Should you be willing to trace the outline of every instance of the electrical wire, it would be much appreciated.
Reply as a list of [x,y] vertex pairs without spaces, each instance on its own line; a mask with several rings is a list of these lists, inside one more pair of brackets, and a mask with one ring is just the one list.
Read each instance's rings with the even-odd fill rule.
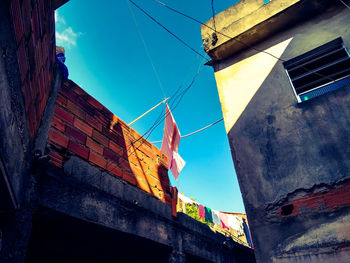
[[212,11],[213,21],[214,31],[216,34],[216,30],[215,17],[215,13],[214,4],[214,0],[211,0],[211,5]]
[[[208,128],[213,126],[222,121],[223,121],[223,118],[222,118],[218,120],[213,123],[210,124],[200,129],[185,135],[181,136],[181,138],[183,138],[191,136],[204,130],[208,129]],[[161,143],[162,141],[163,140],[159,141],[151,142],[152,144],[157,143]]]
[[[264,50],[259,49],[244,42],[233,37],[231,37],[209,26],[201,21],[173,8],[158,0],[152,0],[155,2],[174,12],[179,14],[191,20],[212,30],[218,34],[219,34],[229,39],[237,42],[252,50],[254,50],[260,53],[264,53],[282,62],[286,62],[287,61],[274,55]],[[328,76],[326,76],[317,72],[313,72],[309,69],[303,66],[300,67],[305,70],[307,70],[306,71],[318,76],[329,80],[333,82],[335,81],[335,80]],[[342,0],[339,1],[341,1],[347,6]]]
[[[245,42],[229,36],[221,32],[214,29],[203,22],[193,17],[175,9],[158,0],[152,0],[170,10],[183,16],[191,20],[212,30],[218,34],[219,34],[229,39],[237,42],[248,48],[256,51],[260,53],[264,53],[271,56],[280,61],[284,62],[286,61],[268,52],[257,48],[245,43]],[[128,0],[130,1],[132,0]]]
[[156,78],[163,95],[163,98],[166,98],[166,95],[158,73],[156,69],[151,56],[149,50],[142,33],[140,28],[137,22],[136,17],[128,1],[129,0],[125,0],[127,4],[130,14],[136,27],[137,31],[145,50],[147,56],[149,60]]
[[338,0],[345,5],[349,10],[350,8],[350,6],[343,1],[344,0]]
[[183,40],[175,34],[172,32],[158,21],[141,7],[131,0],[127,0],[129,1],[142,12],[153,21],[160,26],[165,30],[179,41],[184,45],[194,52],[198,55],[204,58],[208,61],[209,61],[205,56],[198,52]]

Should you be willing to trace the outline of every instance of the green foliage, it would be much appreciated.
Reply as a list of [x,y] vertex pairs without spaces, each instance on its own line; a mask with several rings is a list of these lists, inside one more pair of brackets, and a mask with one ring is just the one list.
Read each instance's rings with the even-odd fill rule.
[[214,226],[212,225],[214,224],[207,221],[206,220],[199,217],[198,208],[193,204],[185,204],[186,211],[187,212],[185,213],[194,219],[203,223],[210,227]]

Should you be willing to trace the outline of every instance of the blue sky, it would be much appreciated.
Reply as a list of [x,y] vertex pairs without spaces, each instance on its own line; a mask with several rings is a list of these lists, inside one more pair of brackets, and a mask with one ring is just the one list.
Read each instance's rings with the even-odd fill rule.
[[[172,112],[182,135],[189,134],[223,117],[217,92],[213,69],[204,65],[203,59],[187,48],[130,4],[165,93],[163,94],[128,7],[126,0],[114,1],[71,0],[56,11],[56,34],[57,44],[66,47],[66,63],[70,74],[70,78],[127,123],[130,122],[162,100],[164,96],[169,97],[180,86],[187,87],[200,66],[202,70],[192,88],[188,91],[179,106]],[[223,122],[204,131],[180,141],[179,154],[187,163],[179,177],[180,189],[187,196],[195,198],[198,202],[217,210],[237,212],[245,212],[232,160],[228,141]],[[164,25],[204,55],[199,25],[166,9],[152,0],[134,0]],[[208,21],[212,17],[211,0],[164,0],[163,2],[202,21]],[[141,134],[148,130],[160,113],[165,110],[162,106],[131,126]],[[216,12],[221,12],[238,1],[216,0],[214,4]],[[149,142],[162,140],[163,123],[149,136]],[[171,183],[176,184],[170,172]]]

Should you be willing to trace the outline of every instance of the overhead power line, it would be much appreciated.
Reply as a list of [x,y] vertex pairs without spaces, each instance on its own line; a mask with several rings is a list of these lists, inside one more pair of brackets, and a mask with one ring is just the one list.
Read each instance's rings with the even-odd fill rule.
[[[264,50],[259,49],[246,43],[245,42],[240,40],[233,37],[231,37],[209,26],[203,22],[171,7],[162,2],[158,0],[152,0],[159,4],[174,12],[179,14],[191,20],[212,30],[218,34],[219,34],[229,39],[237,42],[252,50],[254,50],[260,53],[264,53],[282,62],[286,62],[287,61],[274,55]],[[335,80],[332,78],[328,76],[321,74],[317,72],[314,72],[304,66],[301,67],[301,68],[313,74],[324,78],[334,82]],[[348,7],[342,0],[339,1],[341,1]]]
[[165,30],[179,41],[184,45],[194,52],[198,55],[202,57],[208,61],[209,61],[206,57],[197,51],[188,44],[183,40],[175,34],[172,32],[158,21],[141,7],[131,0],[127,0],[129,1],[142,12],[153,21],[160,26]]
[[[242,41],[235,38],[229,36],[209,26],[203,22],[193,17],[175,9],[158,0],[153,0],[157,3],[172,11],[181,15],[199,24],[204,26],[225,37],[231,40],[233,40],[243,45],[248,48],[256,51],[260,53],[264,53],[271,56],[280,61],[284,62],[286,61],[266,51],[259,49],[248,44]],[[128,0],[130,1],[132,0]]]
[[343,1],[344,0],[338,0],[343,4],[349,9],[350,9],[350,6]]
[[[222,119],[224,118],[222,118],[218,120],[213,123],[206,126],[200,129],[185,135],[181,136],[181,138],[183,138],[188,137],[200,132],[205,130],[209,128],[210,127],[211,127],[224,120]],[[154,144],[155,143],[160,143],[163,141],[157,141],[153,142],[150,142]]]
[[163,96],[163,98],[166,98],[166,95],[158,73],[156,69],[151,56],[149,50],[142,33],[141,30],[141,29],[138,24],[134,13],[128,1],[129,0],[126,0],[126,3],[128,7],[130,13],[136,28],[140,38],[145,50],[147,56],[149,60],[156,78],[162,92]]
[[216,33],[216,29],[215,18],[215,13],[214,4],[214,0],[211,0],[212,15],[213,17],[213,24],[215,33]]

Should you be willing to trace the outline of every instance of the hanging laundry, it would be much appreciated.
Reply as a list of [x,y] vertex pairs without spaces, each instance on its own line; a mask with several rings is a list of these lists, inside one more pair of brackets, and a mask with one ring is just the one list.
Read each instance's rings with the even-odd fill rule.
[[[236,216],[230,215],[228,215],[228,226],[233,229],[237,231],[237,232],[242,232],[239,230],[241,230],[239,222]],[[241,233],[237,233],[239,234]]]
[[179,199],[181,199],[184,203],[189,204],[193,204],[197,203],[193,200],[179,193],[178,195]]
[[212,213],[211,208],[205,207],[205,220],[211,223],[213,223]]
[[222,224],[222,227],[225,228],[229,229],[228,219],[228,215],[224,213],[221,213],[220,211],[219,216],[220,220]]
[[176,179],[177,179],[181,171],[185,165],[186,163],[178,153],[178,152],[173,151],[173,158],[171,162],[170,169],[172,173],[175,178]]
[[247,242],[251,248],[252,246],[252,241],[249,228],[244,218],[243,219],[243,228],[245,235],[247,239]]
[[161,149],[162,153],[168,157],[168,162],[172,173],[175,179],[177,180],[179,174],[185,165],[185,161],[182,159],[178,153],[178,150],[181,137],[180,132],[178,128],[168,105],[166,103],[166,113],[164,129],[163,138]]
[[225,224],[220,218],[221,225],[223,229],[225,229],[229,230],[229,227],[225,225]]
[[213,223],[217,225],[221,225],[220,219],[219,218],[218,211],[214,210],[212,210],[212,215]]
[[205,210],[204,206],[199,204],[198,206],[199,218],[204,219],[205,217]]

